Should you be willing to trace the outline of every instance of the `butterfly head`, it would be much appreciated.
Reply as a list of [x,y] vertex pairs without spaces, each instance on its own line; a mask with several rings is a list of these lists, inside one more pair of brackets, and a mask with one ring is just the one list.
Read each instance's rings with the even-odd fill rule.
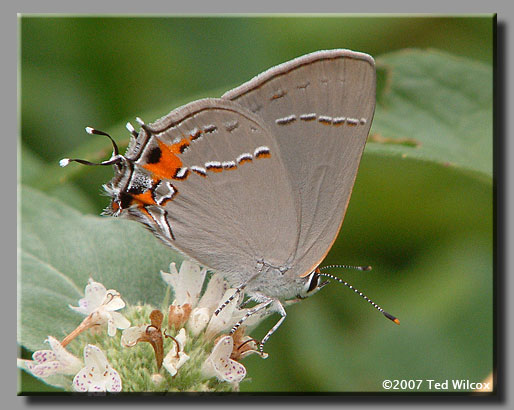
[[[86,160],[65,158],[60,161],[60,166],[65,167],[71,162],[77,162],[84,165],[93,166],[113,166],[114,172],[114,176],[111,181],[103,186],[106,194],[112,198],[111,203],[104,211],[104,214],[114,216],[120,216],[122,212],[130,207],[133,201],[133,194],[138,193],[142,193],[148,185],[148,177],[145,177],[144,173],[137,169],[132,159],[126,156],[120,154],[117,144],[109,134],[91,127],[86,127],[86,132],[90,134],[101,135],[107,136],[111,141],[113,148],[112,156],[107,160],[98,163],[92,162]],[[131,185],[132,178],[137,181]],[[137,133],[133,132],[133,137],[137,137]],[[132,177],[135,173],[136,178]]]
[[296,295],[296,299],[299,300],[304,299],[313,295],[323,288],[323,287],[329,283],[329,281],[320,282],[320,272],[319,268],[314,269],[308,276],[306,276],[304,281],[303,286],[298,294]]

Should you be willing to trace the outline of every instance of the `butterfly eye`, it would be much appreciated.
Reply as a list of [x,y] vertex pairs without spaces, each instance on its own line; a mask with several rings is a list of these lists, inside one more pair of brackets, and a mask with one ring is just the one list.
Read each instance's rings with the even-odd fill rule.
[[316,289],[318,287],[319,279],[319,274],[315,272],[314,271],[309,282],[309,286],[307,290],[307,293],[309,293]]
[[315,293],[320,289],[319,284],[319,274],[315,271],[313,271],[310,275],[305,278],[305,283],[304,283],[302,291],[296,296],[298,299],[303,299]]

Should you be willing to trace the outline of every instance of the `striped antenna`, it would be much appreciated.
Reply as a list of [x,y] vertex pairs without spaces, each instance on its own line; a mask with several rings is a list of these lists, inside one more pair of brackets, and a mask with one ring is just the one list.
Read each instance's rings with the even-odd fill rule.
[[329,265],[319,268],[321,270],[319,271],[332,268],[338,268],[353,269],[363,271],[371,271],[372,269],[372,267],[368,265],[363,266],[343,265]]
[[390,320],[399,325],[400,323],[399,319],[385,311],[378,305],[357,289],[345,281],[331,274],[323,273],[319,273],[320,276],[324,276],[333,279],[346,286],[357,294],[363,298],[386,317]]
[[104,166],[109,165],[118,164],[125,159],[122,155],[119,155],[119,150],[117,145],[113,138],[108,134],[102,131],[95,129],[91,127],[86,127],[85,129],[88,134],[93,135],[100,135],[105,136],[109,138],[112,144],[113,148],[113,152],[110,159],[99,163],[95,163],[85,160],[73,158],[64,158],[59,161],[59,166],[63,167],[67,166],[70,162],[76,162],[84,165],[93,166]]
[[117,156],[119,154],[119,150],[117,145],[113,138],[110,135],[105,132],[95,129],[91,127],[86,127],[85,129],[87,133],[91,135],[95,134],[96,135],[100,135],[108,137],[110,139],[113,146],[113,157]]

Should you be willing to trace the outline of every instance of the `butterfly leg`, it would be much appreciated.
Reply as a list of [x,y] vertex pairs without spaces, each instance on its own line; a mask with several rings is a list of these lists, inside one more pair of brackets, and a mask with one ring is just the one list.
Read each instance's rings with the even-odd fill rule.
[[246,284],[244,284],[236,288],[236,290],[233,295],[232,295],[215,310],[214,314],[217,316],[231,301],[243,291],[246,286]]
[[271,328],[262,340],[259,345],[259,350],[262,354],[264,345],[271,336],[280,326],[285,319],[287,314],[282,304],[277,300],[272,300],[272,302],[275,302],[275,308],[277,312],[281,315],[281,317],[277,323]]
[[249,317],[257,313],[261,310],[266,308],[271,304],[273,303],[274,299],[269,299],[251,309],[249,309],[247,313],[233,326],[229,334],[233,334]]

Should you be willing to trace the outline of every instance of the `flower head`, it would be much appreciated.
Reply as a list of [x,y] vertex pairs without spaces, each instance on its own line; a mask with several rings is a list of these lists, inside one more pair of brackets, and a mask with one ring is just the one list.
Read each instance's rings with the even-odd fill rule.
[[85,367],[80,370],[73,379],[73,387],[75,391],[82,392],[120,392],[122,388],[121,378],[116,370],[112,368],[101,349],[94,345],[89,344],[84,347],[84,353]]
[[44,378],[59,374],[69,375],[67,374],[75,374],[82,366],[81,360],[70,353],[64,348],[58,340],[51,336],[45,341],[50,344],[51,350],[39,350],[33,353],[32,360],[18,360],[20,367],[23,367],[29,371],[35,376],[40,378]]

